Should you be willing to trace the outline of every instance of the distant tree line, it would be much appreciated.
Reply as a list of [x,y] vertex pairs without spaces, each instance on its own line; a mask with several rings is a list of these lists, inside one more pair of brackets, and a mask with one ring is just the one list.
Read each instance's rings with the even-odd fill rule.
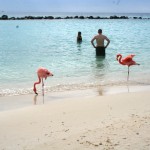
[[67,16],[63,18],[64,17],[59,17],[47,16],[43,17],[45,16],[33,16],[17,17],[10,17],[10,18],[6,15],[2,15],[0,18],[0,20],[34,20],[49,19],[49,20],[56,19],[150,19],[150,18],[134,17],[120,16],[121,17],[114,15],[115,16],[106,17],[102,17],[96,16],[98,17],[88,16],[89,17],[81,16],[77,16],[71,17],[73,16]]

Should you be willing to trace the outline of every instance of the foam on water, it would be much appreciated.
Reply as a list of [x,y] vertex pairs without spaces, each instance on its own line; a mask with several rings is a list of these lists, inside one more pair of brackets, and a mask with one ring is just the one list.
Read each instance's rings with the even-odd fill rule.
[[[106,88],[106,89],[110,87],[122,87],[120,86],[127,87],[144,87],[150,87],[150,80],[149,82],[145,81],[146,82],[140,81],[132,81],[124,82],[126,81],[120,82],[111,82],[111,81],[107,83],[101,82],[103,83],[88,83],[72,84],[61,84],[49,86],[45,86],[44,89],[45,93],[52,92],[58,92],[71,91],[78,90],[95,89],[102,89]],[[33,94],[33,88],[13,88],[11,89],[4,89],[0,90],[0,97],[5,96],[11,96],[22,95]],[[37,86],[37,92],[40,94],[42,94],[42,87]],[[117,92],[116,90],[115,92]]]

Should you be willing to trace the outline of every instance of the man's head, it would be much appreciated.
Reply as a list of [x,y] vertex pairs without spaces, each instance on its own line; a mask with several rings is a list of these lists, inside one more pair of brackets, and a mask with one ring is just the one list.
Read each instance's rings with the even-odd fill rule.
[[78,33],[79,37],[81,34],[80,30]]
[[98,32],[100,35],[102,33],[102,29],[99,29]]

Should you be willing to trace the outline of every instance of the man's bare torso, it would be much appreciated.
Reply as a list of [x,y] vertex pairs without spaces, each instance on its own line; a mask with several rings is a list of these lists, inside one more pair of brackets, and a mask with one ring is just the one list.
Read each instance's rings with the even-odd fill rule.
[[95,37],[97,45],[97,48],[99,46],[104,47],[104,41],[106,38],[107,37],[101,34],[100,34],[96,36]]

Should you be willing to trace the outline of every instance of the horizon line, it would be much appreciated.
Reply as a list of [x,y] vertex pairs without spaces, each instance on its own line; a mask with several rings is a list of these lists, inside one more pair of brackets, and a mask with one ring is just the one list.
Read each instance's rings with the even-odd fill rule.
[[150,13],[150,12],[99,12],[85,11],[83,12],[81,11],[82,12],[78,11],[79,12],[71,11],[38,11],[40,12],[34,11],[1,11],[1,13],[131,13],[129,14],[134,13]]

